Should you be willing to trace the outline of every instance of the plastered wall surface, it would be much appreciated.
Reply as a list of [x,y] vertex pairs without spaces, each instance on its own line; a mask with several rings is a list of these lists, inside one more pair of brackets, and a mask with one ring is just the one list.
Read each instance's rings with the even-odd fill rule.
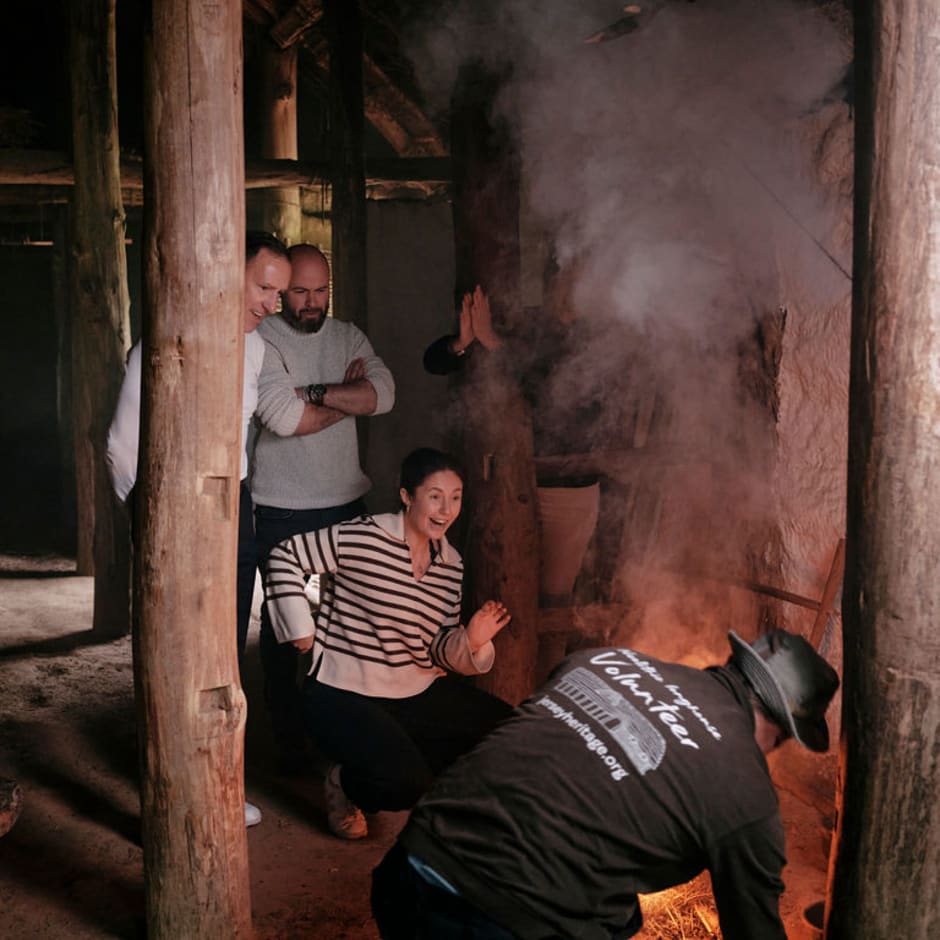
[[398,473],[401,459],[417,446],[448,447],[450,384],[447,378],[427,374],[422,365],[423,351],[434,339],[455,329],[456,320],[453,303],[454,271],[452,212],[449,203],[428,204],[400,201],[372,201],[368,207],[369,339],[394,375],[396,383],[396,404],[389,414],[367,419],[365,468],[373,482],[373,491],[366,497],[369,509],[378,513],[398,509]]
[[[821,245],[803,244],[816,254],[817,283],[794,277],[793,269],[782,263],[780,269],[781,302],[788,308],[779,379],[780,406],[775,484],[783,549],[783,588],[818,600],[822,594],[836,545],[845,532],[851,306],[851,246],[852,122],[848,108],[841,104],[824,112],[805,132],[813,154],[813,169],[830,203],[829,226],[814,232]],[[800,625],[814,614],[790,609],[786,612]],[[839,647],[838,638],[825,637],[825,645]],[[828,655],[838,650],[823,649]]]

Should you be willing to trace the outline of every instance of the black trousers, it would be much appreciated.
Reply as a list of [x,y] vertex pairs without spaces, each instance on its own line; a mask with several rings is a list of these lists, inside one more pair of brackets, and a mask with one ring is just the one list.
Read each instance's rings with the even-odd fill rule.
[[517,936],[493,921],[462,898],[426,881],[408,862],[406,852],[397,842],[373,872],[371,899],[372,909],[382,940],[517,940]]
[[314,675],[307,678],[303,687],[303,713],[306,730],[322,754],[332,761],[342,765],[341,784],[348,798],[365,812],[396,811],[411,808],[435,778],[458,757],[472,749],[494,727],[513,713],[512,706],[463,679],[448,675],[437,678],[422,694],[400,699],[367,696],[321,684]]
[[257,552],[254,527],[254,515],[250,492],[244,480],[240,484],[239,507],[239,526],[237,552],[237,648],[239,671],[244,686],[244,672],[243,661],[246,644],[256,577],[257,561]]

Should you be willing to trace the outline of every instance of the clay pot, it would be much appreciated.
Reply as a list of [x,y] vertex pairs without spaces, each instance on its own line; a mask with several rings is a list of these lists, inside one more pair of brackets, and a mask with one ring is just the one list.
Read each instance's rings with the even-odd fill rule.
[[600,494],[599,482],[585,484],[542,486],[537,489],[541,527],[540,558],[540,602],[542,606],[564,606],[570,603],[572,592],[583,561],[584,555],[597,524]]

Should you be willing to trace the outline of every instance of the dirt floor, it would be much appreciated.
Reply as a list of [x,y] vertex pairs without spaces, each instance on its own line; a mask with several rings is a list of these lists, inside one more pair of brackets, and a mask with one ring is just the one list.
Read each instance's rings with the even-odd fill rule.
[[[0,556],[0,778],[14,778],[23,790],[24,806],[18,822],[0,841],[0,936],[8,940],[95,940],[143,937],[143,873],[139,834],[131,647],[129,638],[101,644],[89,642],[92,605],[92,580],[75,576],[73,562],[61,558]],[[325,831],[319,767],[296,779],[274,774],[261,701],[259,667],[253,628],[248,653],[247,793],[264,813],[263,823],[248,831],[253,917],[257,940],[377,940],[368,907],[369,874],[404,822],[405,814],[384,814],[370,819],[370,837],[358,843],[339,842]],[[783,753],[773,766],[788,834],[787,890],[782,907],[790,940],[809,940],[819,935],[804,922],[803,909],[823,897],[832,814],[833,760]],[[642,938],[707,936],[711,933],[672,933],[645,929]]]

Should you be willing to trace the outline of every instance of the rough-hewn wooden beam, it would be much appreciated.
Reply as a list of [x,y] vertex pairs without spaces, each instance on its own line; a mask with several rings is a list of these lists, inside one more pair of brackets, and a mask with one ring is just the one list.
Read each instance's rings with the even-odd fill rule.
[[[435,127],[421,108],[397,86],[366,49],[363,54],[365,117],[401,156],[445,156],[447,148]],[[323,0],[297,0],[288,12],[280,16],[275,0],[249,0],[245,10],[253,21],[269,26],[269,37],[283,49],[297,42],[302,45],[315,65],[325,74],[329,75],[329,46],[321,30],[323,14]]]
[[271,0],[244,0],[243,8],[246,19],[261,26],[269,26],[272,21],[278,18],[278,12],[276,6]]
[[[72,160],[67,154],[59,152],[25,149],[0,149],[0,185],[74,185],[74,170]],[[124,159],[120,170],[124,176]]]
[[72,191],[69,233],[71,269],[70,310],[72,353],[72,404],[78,525],[77,572],[95,576],[93,630],[100,636],[120,636],[130,630],[130,549],[128,516],[114,495],[106,464],[108,429],[120,388],[125,357],[130,341],[129,300],[124,242],[125,222],[120,190],[115,35],[115,0],[74,0],[68,5],[70,28],[70,75],[75,186]]
[[362,24],[358,4],[342,0],[325,0],[325,23],[330,41],[329,68],[335,79],[330,86],[330,171],[332,214],[332,274],[336,313],[343,318],[351,320],[368,335],[366,245],[367,233],[363,133],[364,129],[362,70]]
[[297,0],[286,14],[281,17],[269,31],[270,38],[282,49],[287,49],[296,43],[306,30],[317,24],[324,16],[322,0]]
[[[74,173],[71,162],[65,154],[51,151],[0,149],[0,187],[29,186],[74,186]],[[316,186],[330,178],[328,161],[253,160],[246,165],[245,187],[249,189],[291,185]],[[418,157],[368,161],[365,168],[367,185],[378,185],[386,182],[447,183],[451,181],[451,162],[449,157]],[[126,191],[140,190],[143,185],[142,162],[137,158],[122,156],[121,161],[121,186]],[[0,203],[9,195],[0,190]]]
[[[384,71],[365,50],[363,56],[364,106],[366,117],[400,156],[407,157],[446,155],[447,149],[436,129],[419,106],[395,85]],[[301,42],[314,62],[325,75],[329,75],[329,49],[324,37],[315,31],[304,36]]]
[[[366,161],[365,176],[367,185],[379,185],[383,183],[412,182],[425,184],[440,183],[449,183],[451,179],[451,162],[449,157],[417,157],[411,158]],[[246,170],[246,189],[253,189],[284,185],[317,186],[329,179],[329,165],[326,161],[320,162],[277,160],[249,161]]]
[[[55,186],[9,185],[11,186],[0,186],[0,207],[4,207],[3,216],[4,221],[13,222],[20,220],[31,221],[36,218],[44,219],[43,205],[60,205],[69,202],[71,187]],[[50,221],[54,218],[55,209],[48,213]]]
[[[465,417],[462,428],[462,451],[467,472],[466,609],[468,615],[489,597],[503,600],[514,618],[496,639],[496,664],[480,684],[514,704],[532,692],[537,673],[539,546],[531,412],[512,369],[508,367],[502,351],[471,358],[460,374],[460,391]],[[466,68],[454,96],[451,122],[455,168],[454,216],[458,289],[469,289],[480,283],[492,299],[495,319],[504,327],[519,308],[519,162],[504,129],[494,127],[490,119],[492,101],[500,86],[497,77]]]
[[[297,124],[297,46],[283,48],[266,42],[263,54],[262,101],[262,155],[267,158],[296,160],[298,155]],[[299,185],[294,185],[266,188],[263,198],[263,228],[277,236],[288,245],[297,244],[301,239],[302,217]]]
[[[62,186],[0,186],[0,218],[3,222],[20,221],[38,224],[41,232],[46,222],[43,215],[43,206],[52,207],[68,203],[70,187]],[[447,198],[450,192],[450,183],[448,179],[409,180],[366,178],[366,196],[368,200],[380,201],[389,199],[427,201]],[[122,189],[122,201],[125,209],[143,205],[143,189]],[[310,182],[309,176],[304,176],[304,188],[314,190],[325,184],[319,181]],[[32,233],[32,239],[37,239],[36,233]]]
[[365,111],[366,117],[392,145],[400,156],[445,156],[448,150],[436,129],[421,109],[399,89],[380,66],[366,53],[364,57]]

